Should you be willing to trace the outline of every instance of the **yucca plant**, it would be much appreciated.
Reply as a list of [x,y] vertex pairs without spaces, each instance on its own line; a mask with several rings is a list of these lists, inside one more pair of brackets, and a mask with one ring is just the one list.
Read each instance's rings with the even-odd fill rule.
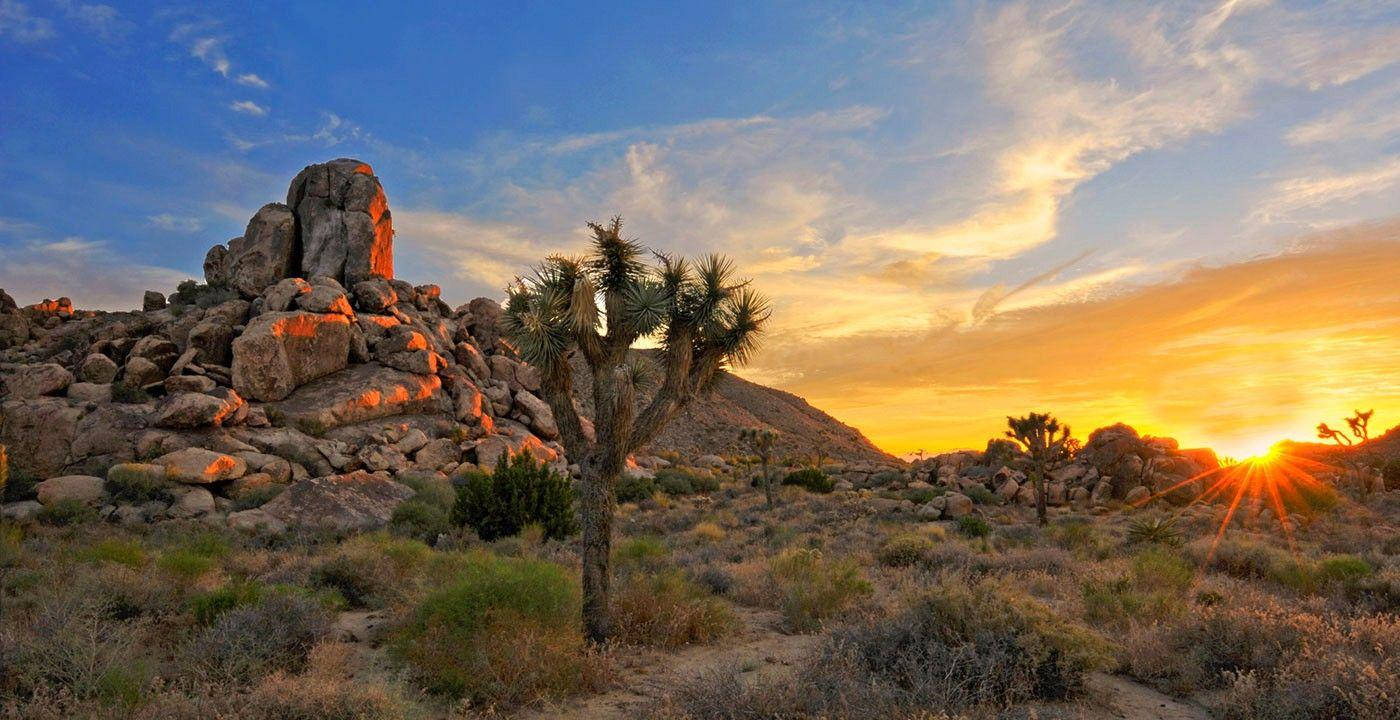
[[1069,425],[1062,426],[1058,420],[1048,413],[1032,413],[1020,418],[1009,417],[1007,436],[1021,445],[1030,456],[1033,466],[1031,474],[1036,496],[1037,521],[1043,526],[1047,524],[1046,480],[1052,467],[1069,458],[1074,450]]
[[1140,518],[1133,521],[1129,526],[1127,532],[1127,537],[1130,542],[1140,544],[1154,544],[1174,546],[1181,544],[1181,534],[1177,526],[1177,517],[1155,517],[1153,518]]
[[[734,262],[720,255],[708,255],[695,262],[662,253],[651,253],[638,242],[622,237],[622,220],[616,217],[608,224],[588,223],[593,235],[592,250],[586,257],[549,256],[529,277],[518,278],[509,288],[503,327],[525,360],[541,370],[543,396],[553,411],[566,451],[581,471],[580,506],[582,545],[582,610],[585,635],[597,643],[614,634],[608,605],[614,489],[628,454],[651,442],[675,415],[710,385],[726,365],[744,363],[751,357],[769,313],[767,301],[745,282],[734,280]],[[595,437],[587,436],[572,400],[573,378],[569,359],[577,352],[592,371]],[[648,336],[660,342],[660,382],[653,381],[652,365],[630,351],[635,342]]]

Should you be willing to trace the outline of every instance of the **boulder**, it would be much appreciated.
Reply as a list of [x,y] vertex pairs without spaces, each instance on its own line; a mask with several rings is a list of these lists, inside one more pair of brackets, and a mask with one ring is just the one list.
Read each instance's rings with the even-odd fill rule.
[[235,335],[233,327],[217,318],[206,318],[195,325],[190,331],[187,337],[188,347],[196,351],[195,359],[199,364],[229,365],[232,341]]
[[167,305],[167,300],[164,294],[153,290],[146,290],[143,295],[143,311],[150,312],[164,309]]
[[111,402],[113,394],[112,383],[97,383],[77,382],[69,386],[67,395],[71,399],[77,401],[103,403]]
[[182,519],[198,517],[213,512],[215,508],[215,499],[212,493],[201,487],[189,487],[182,490],[176,500],[167,511],[172,518]]
[[[207,251],[203,264],[203,271],[206,283],[209,287],[218,288],[223,288],[228,286],[230,279],[231,260],[229,256],[229,249],[224,245],[215,245]],[[241,238],[235,240],[241,242]]]
[[996,490],[996,495],[1003,503],[1012,500],[1017,494],[1021,488],[1020,484],[1014,479],[1007,478]]
[[547,440],[558,440],[560,434],[550,407],[545,401],[523,389],[515,394],[516,405],[521,408],[530,419],[530,427],[538,435]]
[[229,243],[229,284],[246,298],[258,297],[265,289],[283,279],[297,274],[297,249],[295,219],[289,208],[279,203],[270,203],[262,207],[250,220],[242,238],[236,238]]
[[208,393],[214,391],[217,386],[216,382],[207,376],[197,375],[173,375],[164,379],[163,386],[168,394],[174,394],[183,392]]
[[25,315],[15,312],[0,313],[0,350],[23,345],[28,341],[31,335],[31,324]]
[[64,500],[73,500],[89,505],[96,505],[106,496],[104,479],[87,475],[69,475],[49,479],[35,485],[37,500],[45,506]]
[[431,441],[418,450],[414,457],[416,463],[422,468],[430,470],[438,470],[450,464],[459,462],[461,457],[461,451],[455,442],[447,438],[440,438]]
[[153,423],[155,427],[188,429],[222,425],[233,417],[235,413],[242,405],[241,399],[234,393],[232,398],[223,398],[197,392],[179,392],[167,396],[157,408]]
[[227,518],[227,523],[230,528],[241,532],[254,533],[279,534],[285,532],[287,528],[285,523],[261,508],[256,508],[248,510],[230,513]]
[[304,431],[318,434],[340,426],[408,413],[435,412],[447,409],[448,401],[441,389],[441,379],[434,375],[418,375],[370,363],[350,367],[299,388],[285,399],[270,406],[272,412],[279,414],[286,423]]
[[301,295],[297,298],[297,304],[301,309],[311,312],[340,314],[353,319],[355,315],[345,291],[338,286],[313,284],[312,292]]
[[1090,490],[1084,487],[1074,487],[1069,494],[1069,501],[1072,507],[1077,509],[1087,506],[1090,502],[1091,498],[1091,494]]
[[283,279],[268,289],[264,295],[263,312],[281,312],[293,309],[298,306],[296,302],[301,296],[311,293],[313,288],[306,280],[296,277]]
[[398,302],[398,297],[392,285],[386,280],[382,278],[373,278],[353,284],[354,305],[360,310],[371,313],[381,313]]
[[277,401],[288,397],[297,387],[345,368],[348,362],[351,335],[349,318],[339,315],[304,312],[267,312],[256,317],[233,343],[232,379],[234,388],[243,396],[265,402]]
[[384,527],[399,504],[413,496],[416,492],[405,485],[392,481],[386,474],[358,471],[353,473],[308,479],[294,483],[259,509],[292,529],[325,530],[343,532],[368,531]]
[[80,364],[78,370],[78,378],[84,382],[100,384],[110,383],[115,380],[119,367],[114,361],[105,355],[98,353],[93,353],[86,356]]
[[973,501],[968,496],[954,492],[942,496],[944,500],[944,505],[942,516],[948,519],[957,519],[967,515],[973,512]]
[[497,347],[497,342],[501,336],[500,325],[504,312],[501,306],[495,300],[483,297],[473,299],[469,304],[469,312],[472,318],[470,333],[480,348],[486,351],[494,351]]
[[552,463],[558,459],[558,453],[544,444],[540,439],[532,434],[526,433],[519,435],[494,434],[481,438],[475,446],[476,462],[482,468],[488,470],[493,469],[501,457],[514,455],[524,452],[531,454],[536,460],[547,463]]
[[15,311],[19,308],[16,302],[7,292],[0,288],[0,313],[10,313]]
[[128,359],[122,371],[122,381],[126,386],[134,388],[142,388],[160,382],[165,374],[154,362],[142,357]]
[[1124,499],[1127,504],[1137,506],[1145,504],[1152,496],[1151,490],[1145,486],[1138,485],[1129,490]]
[[36,518],[42,509],[42,504],[36,501],[30,500],[10,503],[0,506],[0,518],[19,523],[25,523]]
[[457,343],[454,349],[454,355],[457,363],[467,368],[475,380],[484,381],[491,378],[490,368],[480,350],[473,343],[462,341]]
[[354,159],[339,159],[331,162],[305,167],[293,180],[288,191],[287,205],[294,214],[301,248],[301,269],[305,276],[324,275],[337,279],[343,286],[351,286],[374,277],[393,278],[393,231],[391,215],[383,189],[369,165]]
[[247,468],[246,462],[237,457],[201,448],[190,447],[167,454],[153,460],[152,464],[163,467],[168,478],[178,483],[204,485],[238,478],[246,474]]
[[169,372],[181,354],[175,343],[168,339],[157,335],[149,335],[138,340],[132,347],[127,356],[128,365],[134,359],[139,358],[148,360],[158,368],[162,378]]
[[62,394],[74,381],[73,375],[60,365],[53,363],[16,366],[0,377],[3,382],[3,388],[10,399],[23,399]]

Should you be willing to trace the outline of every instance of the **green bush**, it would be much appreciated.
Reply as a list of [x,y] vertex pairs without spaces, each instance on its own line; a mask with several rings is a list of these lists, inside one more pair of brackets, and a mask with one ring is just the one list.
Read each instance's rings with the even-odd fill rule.
[[19,526],[6,522],[0,522],[0,568],[5,568],[18,566],[22,557],[23,550],[22,546],[23,532]]
[[412,538],[431,543],[435,541],[439,535],[450,533],[453,527],[450,512],[435,503],[413,498],[398,505],[393,512],[387,529],[395,535]]
[[934,544],[932,540],[925,536],[912,533],[902,533],[886,540],[881,546],[877,554],[877,558],[882,565],[894,567],[904,567],[917,564],[927,558],[934,548]]
[[658,538],[650,536],[640,536],[623,540],[614,548],[613,555],[619,565],[641,566],[654,564],[669,554],[669,550],[664,543]]
[[968,496],[974,503],[983,505],[996,504],[1000,504],[1000,499],[991,491],[981,485],[971,485],[963,490],[964,494]]
[[561,697],[587,684],[593,671],[578,627],[579,591],[570,571],[557,564],[534,559],[508,558],[479,552],[462,557],[449,580],[423,598],[391,642],[391,651],[409,666],[430,691],[468,700],[474,705],[508,707],[541,699]]
[[82,502],[75,499],[65,498],[44,506],[37,515],[37,519],[44,524],[59,526],[69,526],[93,521],[97,519],[96,511]]
[[983,538],[988,537],[991,533],[991,526],[984,518],[979,515],[968,514],[958,519],[956,525],[958,532],[967,537],[972,538]]
[[1134,520],[1127,529],[1127,537],[1130,542],[1142,544],[1156,544],[1174,546],[1181,544],[1181,534],[1176,527],[1176,518],[1172,517],[1141,518]]
[[641,502],[652,497],[658,490],[657,484],[654,478],[625,474],[618,480],[615,490],[616,499],[619,503],[626,502]]
[[574,495],[569,478],[548,468],[527,453],[521,453],[509,458],[502,456],[492,474],[476,472],[467,474],[458,490],[452,517],[453,523],[471,526],[480,538],[487,541],[517,535],[526,525],[539,524],[548,538],[563,539],[577,531],[573,506]]
[[237,580],[214,589],[195,593],[190,599],[190,608],[197,622],[201,625],[210,625],[226,612],[235,608],[257,603],[262,599],[264,592],[263,586],[255,581]]
[[139,543],[133,541],[114,539],[105,539],[79,553],[83,560],[95,562],[108,562],[133,567],[141,567],[146,563],[147,559],[145,552]]
[[782,480],[782,484],[799,486],[811,492],[824,494],[833,491],[835,484],[835,480],[820,469],[814,468],[804,468],[787,474]]
[[108,471],[106,487],[115,500],[133,503],[142,503],[153,500],[168,501],[172,499],[169,492],[172,483],[164,478],[153,478],[148,473],[132,470],[121,465],[115,465]]
[[905,477],[904,473],[898,471],[889,470],[876,473],[869,478],[868,486],[873,487],[882,487],[904,481]]
[[1400,456],[1389,458],[1382,466],[1381,471],[1384,482],[1384,485],[1387,490],[1393,490],[1400,489]]
[[699,493],[711,493],[717,491],[720,486],[718,479],[709,474],[700,472],[687,468],[664,468],[656,472],[655,484],[657,489],[669,495],[676,496],[687,495]]

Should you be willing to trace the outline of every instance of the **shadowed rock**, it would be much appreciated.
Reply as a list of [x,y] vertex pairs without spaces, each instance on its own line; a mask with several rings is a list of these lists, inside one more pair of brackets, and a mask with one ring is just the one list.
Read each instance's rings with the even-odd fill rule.
[[302,255],[301,260],[302,274],[307,277],[322,275],[334,278],[347,288],[374,277],[393,278],[393,232],[391,216],[383,190],[370,165],[356,160],[343,158],[326,163],[308,166],[299,173],[289,186],[287,204],[295,216]]
[[408,486],[390,480],[387,474],[358,471],[353,473],[308,479],[293,484],[259,509],[292,529],[325,530],[343,532],[372,530],[385,526],[398,505],[415,494]]

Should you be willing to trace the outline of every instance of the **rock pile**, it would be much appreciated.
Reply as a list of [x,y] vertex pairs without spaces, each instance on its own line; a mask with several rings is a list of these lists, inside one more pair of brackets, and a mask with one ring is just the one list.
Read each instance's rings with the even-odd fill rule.
[[[1113,501],[1132,507],[1159,500],[1183,506],[1202,494],[1207,485],[1204,475],[1221,466],[1214,452],[1208,449],[1180,449],[1174,439],[1139,435],[1135,429],[1122,423],[1095,430],[1071,461],[1051,470],[1046,488],[1048,505],[1104,511]],[[1008,441],[992,440],[984,452],[966,451],[943,454],[911,463],[908,487],[942,487],[954,491],[919,508],[920,515],[931,519],[954,516],[944,507],[954,499],[981,496],[1002,503],[1035,504],[1035,490],[1029,479],[1030,459]]]
[[[0,443],[8,447],[12,476],[40,480],[38,499],[4,506],[5,515],[22,518],[64,498],[90,504],[118,520],[134,522],[170,517],[197,517],[250,529],[322,525],[348,529],[382,524],[408,490],[394,480],[408,472],[448,475],[481,465],[490,466],[504,453],[526,451],[563,469],[566,463],[550,408],[539,396],[540,378],[499,335],[500,305],[484,297],[454,309],[443,303],[437,285],[415,286],[393,277],[393,224],[384,191],[367,163],[344,159],[307,167],[291,183],[285,204],[266,204],[250,219],[244,235],[210,249],[204,263],[205,283],[187,281],[168,298],[147,291],[141,311],[117,313],[75,312],[66,297],[22,308],[0,290]],[[140,480],[160,498],[131,502],[121,490]],[[233,512],[285,486],[287,499]]]

